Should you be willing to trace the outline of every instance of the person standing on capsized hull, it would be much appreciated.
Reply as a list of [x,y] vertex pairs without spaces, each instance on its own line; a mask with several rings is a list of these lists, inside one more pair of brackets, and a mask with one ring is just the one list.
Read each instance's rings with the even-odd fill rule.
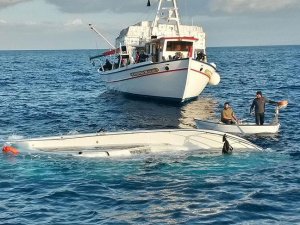
[[254,99],[250,108],[250,115],[252,112],[254,108],[255,114],[255,120],[257,125],[262,125],[264,124],[264,120],[265,114],[264,116],[265,110],[265,105],[266,103],[277,104],[277,102],[270,100],[267,98],[263,96],[261,91],[257,91],[256,94],[256,98]]

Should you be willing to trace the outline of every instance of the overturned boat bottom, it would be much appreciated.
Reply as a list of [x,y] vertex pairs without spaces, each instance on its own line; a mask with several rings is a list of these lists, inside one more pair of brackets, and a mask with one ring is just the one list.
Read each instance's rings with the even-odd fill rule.
[[171,130],[145,130],[118,132],[105,132],[89,134],[57,136],[40,138],[14,140],[7,142],[7,145],[17,149],[21,152],[32,152],[64,154],[83,157],[130,157],[138,155],[163,153],[167,154],[178,151],[194,151],[206,153],[220,153],[224,152],[224,143],[230,144],[234,152],[238,152],[261,151],[263,149],[244,139],[237,136],[216,131],[195,129],[173,129]]

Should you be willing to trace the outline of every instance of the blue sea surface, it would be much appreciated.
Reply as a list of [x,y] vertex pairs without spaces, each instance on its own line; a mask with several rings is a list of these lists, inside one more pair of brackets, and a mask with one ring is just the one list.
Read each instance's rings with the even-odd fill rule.
[[[1,147],[9,138],[22,137],[26,138],[74,133],[88,133],[95,132],[102,128],[108,131],[166,128],[190,128],[195,127],[194,117],[206,119],[219,117],[224,101],[230,101],[238,117],[254,121],[249,114],[249,108],[257,90],[261,90],[268,98],[277,101],[287,99],[289,103],[288,107],[280,111],[279,119],[282,125],[279,134],[268,136],[250,136],[245,138],[266,149],[262,152],[235,153],[229,156],[200,154],[201,152],[183,152],[166,155],[148,155],[139,157],[120,159],[90,159],[56,155],[40,154],[22,154],[16,157],[0,153],[0,224],[185,224],[300,224],[300,121],[299,117],[300,105],[300,46],[267,46],[265,47],[240,47],[208,48],[208,60],[217,64],[221,77],[221,83],[217,86],[208,86],[196,100],[183,104],[172,104],[150,100],[130,98],[121,94],[107,91],[96,70],[89,62],[89,56],[94,55],[96,50],[50,51],[0,51],[1,74],[0,79],[0,131]],[[266,121],[272,120],[275,106],[267,105]]]

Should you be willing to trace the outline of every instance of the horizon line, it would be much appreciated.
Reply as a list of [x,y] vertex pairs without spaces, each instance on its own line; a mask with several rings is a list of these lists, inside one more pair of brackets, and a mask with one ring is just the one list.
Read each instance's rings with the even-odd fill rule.
[[[87,50],[106,50],[111,48],[77,48],[79,49],[73,48],[67,48],[65,49],[0,49],[0,51],[70,51]],[[227,48],[244,47],[269,47],[292,46],[300,46],[300,44],[273,44],[269,45],[242,45],[230,46],[232,45],[224,46],[209,46],[205,48]]]

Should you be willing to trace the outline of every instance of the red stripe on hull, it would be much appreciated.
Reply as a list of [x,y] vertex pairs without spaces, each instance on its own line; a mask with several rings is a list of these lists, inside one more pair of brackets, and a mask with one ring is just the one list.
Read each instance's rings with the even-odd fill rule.
[[108,83],[112,83],[124,81],[134,79],[143,77],[156,75],[164,73],[174,72],[179,71],[187,70],[189,68],[181,68],[183,69],[172,70],[159,72],[150,74],[143,75],[134,77],[131,77],[123,79],[106,82]]
[[193,71],[197,73],[199,73],[206,76],[206,77],[210,78],[210,76],[200,71],[194,69],[190,69]]

